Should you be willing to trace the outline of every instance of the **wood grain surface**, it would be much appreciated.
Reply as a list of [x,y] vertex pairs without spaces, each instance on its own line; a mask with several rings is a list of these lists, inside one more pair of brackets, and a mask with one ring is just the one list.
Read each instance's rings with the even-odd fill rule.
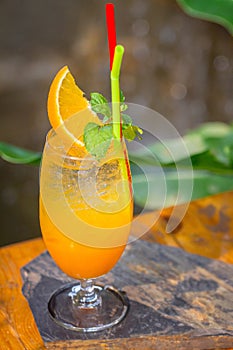
[[224,347],[233,343],[233,311],[232,307],[233,293],[233,265],[192,254],[187,253],[180,249],[139,240],[128,246],[120,261],[111,272],[97,279],[99,283],[116,286],[127,293],[130,303],[130,309],[128,315],[119,325],[101,332],[84,334],[64,329],[53,322],[47,313],[47,302],[52,293],[66,283],[78,281],[68,279],[66,275],[60,271],[46,251],[24,267],[21,272],[24,282],[23,293],[28,300],[41,335],[45,343],[81,339],[81,340],[128,339],[139,336],[156,336],[160,343],[160,350],[167,350],[167,344],[163,345],[164,335],[173,345],[175,337],[181,344],[184,337],[191,345],[185,344],[187,349],[193,349],[198,338],[202,337],[198,348],[203,349],[213,344],[213,336],[221,336],[225,341]]
[[[141,337],[135,336],[129,339],[105,339],[96,341],[90,340],[73,340],[66,342],[47,343],[45,346],[40,336],[27,301],[21,293],[22,281],[20,274],[20,268],[43,252],[45,248],[42,239],[38,239],[0,248],[0,285],[1,289],[0,298],[0,349],[6,350],[27,349],[129,349],[161,349],[160,343],[167,344],[167,349],[190,349],[190,338],[185,336],[181,339],[175,335],[172,341],[168,336],[159,337],[151,335]],[[148,226],[148,233],[142,238],[149,241],[181,248],[185,251],[228,262],[233,264],[233,193],[225,193],[192,202],[182,222],[173,234],[166,234],[166,224],[171,213],[172,209],[165,210],[155,224],[149,229],[148,222],[155,213],[146,214],[140,217],[140,223],[144,230]],[[208,344],[201,336],[196,339],[192,340],[192,349],[233,349],[232,337],[223,335],[209,337]]]

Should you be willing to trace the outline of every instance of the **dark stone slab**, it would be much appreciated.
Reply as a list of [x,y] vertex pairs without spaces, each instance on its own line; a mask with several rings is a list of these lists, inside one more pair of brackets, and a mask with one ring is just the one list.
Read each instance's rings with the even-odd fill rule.
[[21,273],[24,281],[23,292],[29,303],[42,338],[46,342],[59,340],[133,338],[143,335],[151,335],[159,337],[172,335],[188,337],[192,339],[205,336],[223,336],[232,337],[233,345],[233,265],[223,263],[219,261],[205,258],[198,255],[189,254],[179,249],[141,241],[129,245],[120,261],[110,273],[98,279],[99,283],[111,284],[127,292],[130,302],[130,310],[124,321],[111,329],[96,333],[82,334],[64,329],[53,322],[48,315],[47,303],[52,293],[60,286],[74,281],[61,272],[47,252],[44,253],[22,268]]

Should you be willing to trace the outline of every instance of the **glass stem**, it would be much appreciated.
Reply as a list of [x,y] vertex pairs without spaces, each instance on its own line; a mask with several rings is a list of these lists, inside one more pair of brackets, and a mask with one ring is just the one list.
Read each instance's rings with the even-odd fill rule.
[[79,290],[77,291],[75,296],[73,296],[73,303],[79,307],[84,308],[95,308],[101,305],[101,297],[98,292],[98,291],[95,290],[95,287],[92,280],[90,279],[82,279],[84,280],[80,280],[80,283]]

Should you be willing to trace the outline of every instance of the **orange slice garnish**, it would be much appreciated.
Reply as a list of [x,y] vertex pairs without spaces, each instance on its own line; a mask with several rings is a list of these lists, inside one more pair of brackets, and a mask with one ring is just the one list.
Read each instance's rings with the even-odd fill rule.
[[[83,92],[76,84],[74,79],[67,66],[64,66],[56,75],[51,85],[49,92],[47,106],[49,119],[50,123],[54,130],[62,130],[63,138],[72,142],[72,147],[84,148],[83,137],[84,127],[90,122],[100,123],[100,121],[96,114],[91,111],[90,105]],[[76,135],[72,135],[72,124],[69,125],[69,120],[67,120],[81,111],[84,112],[77,117],[76,128],[79,131],[76,130]]]

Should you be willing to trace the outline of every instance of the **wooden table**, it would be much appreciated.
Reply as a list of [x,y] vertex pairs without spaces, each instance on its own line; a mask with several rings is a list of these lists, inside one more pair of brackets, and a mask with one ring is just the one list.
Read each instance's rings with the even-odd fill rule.
[[[0,286],[1,290],[0,297],[0,349],[6,350],[29,349],[37,350],[42,349],[147,349],[160,349],[156,345],[155,338],[148,336],[130,339],[94,340],[48,343],[44,345],[36,326],[34,319],[27,302],[21,292],[22,282],[20,274],[20,268],[45,250],[43,242],[40,238],[12,245],[0,249]],[[150,228],[148,233],[142,238],[149,241],[181,248],[188,252],[202,255],[229,263],[233,263],[233,191],[199,200],[192,202],[183,220],[172,234],[167,234],[165,230],[167,222],[171,213],[172,209],[168,209],[163,211],[158,221]],[[146,226],[154,212],[141,216],[140,221],[142,225]],[[219,348],[223,349],[221,335],[215,344],[219,344]],[[179,342],[177,339],[177,349],[185,349],[179,347]],[[171,349],[168,344],[167,349]]]

